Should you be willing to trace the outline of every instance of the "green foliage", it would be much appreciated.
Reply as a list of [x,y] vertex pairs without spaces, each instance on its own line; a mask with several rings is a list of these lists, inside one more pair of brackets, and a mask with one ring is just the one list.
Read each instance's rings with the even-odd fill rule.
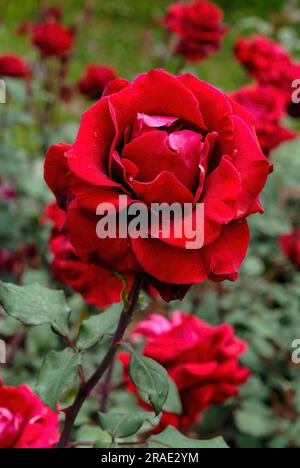
[[222,438],[218,438],[213,440],[208,441],[204,441],[194,440],[184,436],[173,427],[169,426],[165,431],[160,434],[153,436],[149,439],[149,443],[148,448],[179,448],[183,449],[186,448],[209,449],[227,449],[228,447]]
[[100,412],[99,417],[101,428],[110,434],[113,440],[117,437],[121,438],[125,438],[135,434],[139,431],[146,421],[151,424],[155,425],[155,417],[154,413],[146,412],[138,412],[134,413],[125,414],[111,413],[105,414]]
[[13,284],[6,284],[0,281],[0,303],[9,315],[27,325],[35,325],[50,324],[56,332],[64,336],[68,336],[68,321],[70,314],[70,310],[65,299],[64,293],[60,291],[54,291],[36,284],[27,286],[17,286]]
[[81,361],[81,356],[70,349],[59,352],[51,351],[45,359],[38,378],[38,382],[36,388],[37,392],[43,401],[52,409],[56,412],[58,403],[62,400],[66,393],[74,384],[77,378],[77,371]]
[[167,372],[162,366],[152,359],[143,356],[135,352],[132,352],[129,368],[130,376],[133,382],[139,390],[148,395],[148,400],[154,409],[157,416],[162,410],[167,400],[169,391],[169,380]]
[[106,312],[90,318],[88,320],[84,321],[80,329],[79,336],[77,342],[77,348],[81,351],[85,351],[91,348],[101,341],[102,338],[106,335],[111,334],[115,331],[123,308],[123,304],[116,304],[108,309]]

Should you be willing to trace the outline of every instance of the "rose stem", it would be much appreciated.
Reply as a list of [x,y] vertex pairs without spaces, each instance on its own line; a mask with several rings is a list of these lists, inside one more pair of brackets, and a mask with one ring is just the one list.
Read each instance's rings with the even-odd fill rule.
[[144,276],[141,275],[136,277],[136,278],[128,298],[128,304],[124,306],[116,331],[112,339],[108,350],[105,356],[93,375],[91,377],[79,390],[78,394],[72,406],[67,411],[63,431],[59,442],[56,448],[65,448],[68,444],[76,419],[85,401],[108,369],[113,361],[120,343],[131,320],[135,311],[139,297],[144,281]]
[[114,362],[113,360],[107,372],[107,374],[103,385],[102,392],[102,399],[101,403],[100,410],[102,413],[106,413],[109,401],[109,395],[111,387],[111,382],[113,375],[114,366]]

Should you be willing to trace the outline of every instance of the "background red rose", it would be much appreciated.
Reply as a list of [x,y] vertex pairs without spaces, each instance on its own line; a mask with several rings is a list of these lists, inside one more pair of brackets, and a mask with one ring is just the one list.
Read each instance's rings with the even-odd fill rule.
[[197,0],[188,4],[179,2],[171,5],[168,9],[164,22],[167,29],[178,37],[179,41],[176,48],[176,53],[183,56],[188,60],[195,61],[201,60],[210,54],[219,50],[221,46],[222,40],[228,28],[223,23],[223,12],[213,3],[201,0]]
[[259,142],[264,154],[269,155],[271,151],[285,141],[296,138],[297,134],[282,125],[281,120],[286,114],[286,100],[282,92],[275,87],[270,85],[254,85],[256,86],[245,87],[231,94],[231,98],[247,109],[252,114],[255,119],[255,127]]
[[79,89],[82,94],[86,96],[92,100],[97,100],[101,98],[102,94],[108,83],[117,78],[117,74],[115,70],[111,67],[103,65],[92,64],[87,66],[84,75],[80,80],[78,84]]
[[280,241],[281,248],[285,256],[288,258],[294,263],[296,267],[300,269],[300,230],[296,229],[291,233],[286,235],[281,236]]
[[[153,315],[143,322],[141,322],[133,332],[135,337],[139,336],[147,339],[143,354],[157,361],[163,365],[178,388],[184,412],[180,415],[164,412],[158,431],[172,424],[183,431],[199,420],[203,411],[213,404],[222,404],[229,398],[237,395],[239,386],[247,381],[250,373],[247,369],[239,367],[238,359],[245,352],[247,345],[234,336],[233,328],[226,324],[217,327],[213,327],[193,316],[188,316],[179,312],[175,312],[170,321],[159,315]],[[120,358],[124,365],[124,373],[127,381],[128,375],[129,354],[121,354]],[[134,385],[128,384],[128,388],[136,393]],[[150,408],[140,400],[140,405]]]
[[27,62],[21,58],[13,54],[6,54],[0,56],[0,77],[26,78],[30,78],[31,74],[29,66]]
[[73,288],[76,292],[80,293],[89,304],[101,307],[105,307],[120,301],[124,285],[120,279],[115,276],[109,271],[93,265],[89,265],[80,260],[77,256],[74,249],[63,232],[63,227],[66,217],[64,212],[58,208],[57,204],[54,203],[47,206],[43,220],[44,223],[48,221],[53,223],[52,233],[49,242],[49,249],[53,257],[51,265],[52,271],[56,278],[64,284]]
[[24,385],[17,387],[7,387],[3,386],[0,378],[0,448],[34,449],[41,448],[52,448],[59,441],[59,415],[55,413],[43,404],[41,400],[30,390],[30,388]]
[[47,57],[52,56],[64,57],[68,55],[73,47],[74,41],[73,35],[71,31],[59,23],[54,21],[46,21],[45,23],[39,24],[34,27],[33,34],[33,44],[39,49],[43,56]]
[[278,93],[281,93],[285,100],[289,114],[293,117],[300,117],[300,105],[292,103],[291,98],[293,90],[292,84],[295,80],[300,78],[300,64],[294,61],[281,44],[273,41],[267,37],[263,36],[254,36],[250,38],[241,38],[236,42],[235,49],[235,54],[237,58],[244,66],[251,76],[255,78],[259,83],[271,85],[277,88]]
[[[48,152],[45,165],[45,178],[56,197],[61,208],[66,209],[68,235],[77,255],[85,261],[123,274],[134,273],[143,271],[156,282],[155,287],[165,297],[172,297],[171,287],[178,294],[177,285],[187,290],[189,285],[203,281],[209,278],[215,280],[236,279],[237,272],[246,254],[249,242],[249,233],[246,219],[250,214],[263,211],[258,200],[270,171],[270,165],[260,150],[254,130],[253,119],[245,109],[232,102],[217,89],[191,75],[172,76],[161,69],[139,76],[132,84],[119,80],[120,90],[115,89],[115,94],[103,98],[83,116],[81,127],[74,145],[54,145]],[[201,250],[186,250],[186,239],[99,239],[96,234],[98,218],[95,214],[100,202],[110,202],[119,208],[119,194],[128,194],[130,203],[138,199],[149,205],[153,202],[205,203],[205,245]]]

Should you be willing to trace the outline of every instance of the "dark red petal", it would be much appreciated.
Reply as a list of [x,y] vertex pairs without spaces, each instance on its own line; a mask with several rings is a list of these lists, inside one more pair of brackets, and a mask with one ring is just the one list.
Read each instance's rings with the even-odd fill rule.
[[[59,203],[63,201],[62,199],[66,197],[68,192],[66,181],[66,176],[69,170],[68,165],[68,160],[66,154],[71,146],[63,143],[55,144],[56,145],[51,146],[46,155],[45,166],[44,170],[45,180],[49,187],[57,198]],[[60,203],[60,207],[64,204]]]
[[164,243],[159,240],[147,239],[137,239],[131,241],[133,250],[137,259],[147,273],[162,282],[181,285],[192,284],[200,282],[206,279],[208,275],[208,260],[201,255],[201,250],[186,250],[173,247]]
[[235,218],[238,198],[241,191],[241,179],[238,172],[234,166],[230,157],[224,156],[220,164],[207,178],[205,184],[205,190],[201,201],[204,203],[205,217],[205,244],[207,245],[216,239],[219,235],[223,225],[227,224]]
[[232,107],[233,113],[234,114],[239,117],[246,123],[254,135],[256,135],[255,128],[255,119],[253,115],[243,106],[238,103],[234,100],[229,97],[228,98],[228,99]]
[[127,127],[133,125],[138,113],[156,116],[162,115],[181,118],[189,122],[202,129],[206,129],[199,107],[198,103],[193,94],[184,86],[178,82],[177,78],[163,70],[153,70],[145,74],[140,76],[128,87],[119,93],[109,97],[111,111],[119,136],[123,135]]
[[180,182],[176,178],[172,173],[163,170],[153,182],[140,182],[133,180],[131,184],[138,198],[146,204],[157,203],[167,203],[171,204],[176,202],[181,204],[188,203],[193,204],[194,198],[190,191]]
[[77,138],[74,144],[68,153],[69,163],[70,169],[80,178],[86,182],[96,186],[113,186],[117,187],[120,185],[110,180],[108,173],[108,161],[112,143],[114,138],[115,132],[108,105],[108,98],[103,98],[83,115],[81,124]]
[[234,153],[234,158],[233,162],[240,175],[242,183],[242,190],[239,199],[237,217],[245,215],[256,200],[266,183],[270,170],[270,164],[262,152],[257,142],[257,139],[253,135],[245,123],[238,117],[234,116],[233,120],[235,124]]
[[[67,178],[69,186],[74,194],[76,195],[78,203],[82,208],[96,215],[96,210],[100,203],[111,203],[116,207],[118,212],[119,202],[119,197],[122,193],[115,188],[109,187],[97,187],[84,182],[73,174],[69,174]],[[128,198],[128,204],[132,201]]]
[[215,131],[207,135],[205,139],[201,150],[200,161],[200,176],[199,185],[196,194],[195,198],[195,202],[197,202],[202,194],[204,187],[205,178],[207,174],[208,167],[209,161],[209,157],[213,155],[214,148],[219,135]]
[[195,96],[199,102],[200,110],[203,116],[206,125],[211,132],[217,132],[219,135],[219,139],[218,143],[221,154],[231,154],[233,135],[234,137],[234,125],[231,118],[232,112],[232,108],[230,103],[226,96],[220,91],[209,84],[200,80],[191,74],[178,75],[177,79],[189,89]]
[[68,231],[70,240],[78,256],[87,263],[91,264],[95,264],[104,268],[121,273],[129,273],[140,270],[133,253],[128,239],[110,239],[112,238],[102,239],[98,238],[96,232],[96,228],[99,218],[95,215],[86,212],[76,207],[70,209],[67,216]]
[[193,285],[177,285],[165,283],[159,281],[152,277],[148,277],[150,285],[154,287],[164,301],[168,302],[176,300],[183,300],[186,295],[192,286]]
[[146,133],[133,140],[123,148],[123,157],[133,162],[139,169],[138,177],[139,181],[148,182],[155,180],[161,172],[166,171],[171,173],[184,185],[192,192],[194,192],[199,178],[199,171],[200,157],[202,146],[202,135],[188,130],[173,133],[169,135],[163,131],[154,130]]
[[249,229],[246,220],[233,222],[227,226],[223,227],[222,233],[216,241],[201,250],[202,255],[210,264],[209,271],[215,275],[230,275],[236,273],[240,267],[246,256],[250,239]]
[[110,81],[105,88],[103,92],[102,97],[106,97],[117,93],[119,92],[128,86],[129,86],[129,81],[124,79],[118,78],[117,79]]

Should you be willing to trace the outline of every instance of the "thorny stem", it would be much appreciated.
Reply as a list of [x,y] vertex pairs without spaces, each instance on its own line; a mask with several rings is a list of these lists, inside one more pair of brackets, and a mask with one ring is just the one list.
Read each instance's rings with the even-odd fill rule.
[[67,410],[66,415],[65,422],[61,438],[56,448],[67,448],[73,428],[77,417],[84,403],[110,366],[114,359],[121,341],[132,318],[136,308],[141,290],[144,282],[144,276],[140,276],[137,276],[133,285],[128,299],[128,303],[124,308],[119,321],[118,326],[109,346],[108,350],[102,361],[90,379],[80,388],[76,398],[72,406]]

